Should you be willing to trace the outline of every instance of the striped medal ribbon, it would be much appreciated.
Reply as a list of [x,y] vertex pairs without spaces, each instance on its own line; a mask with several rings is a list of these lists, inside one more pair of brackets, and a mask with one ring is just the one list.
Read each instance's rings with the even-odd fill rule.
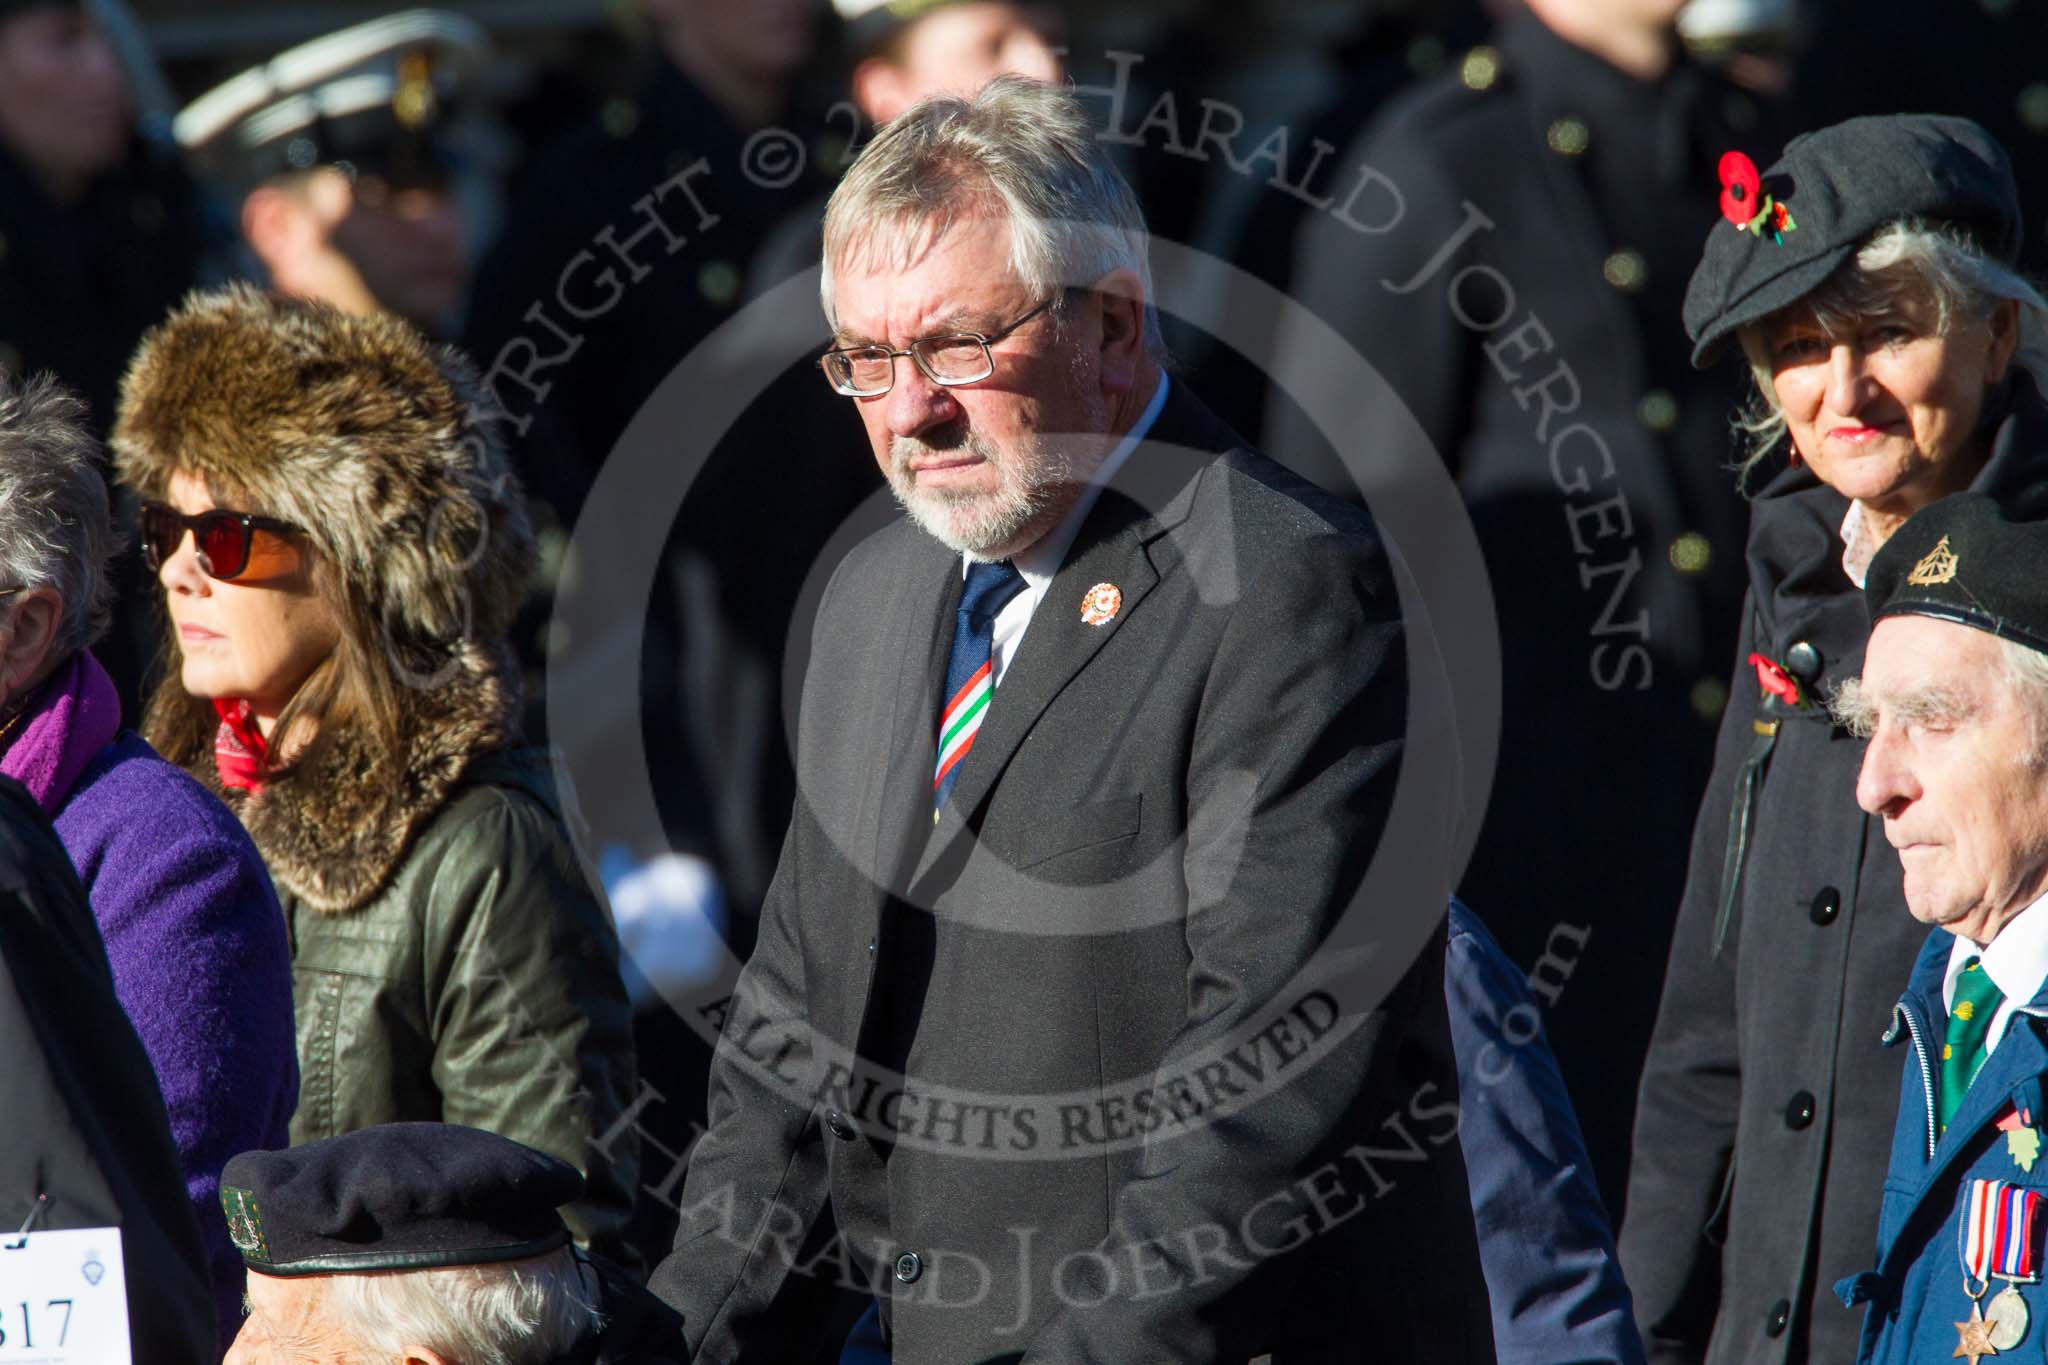
[[[1972,1179],[1962,1212],[1959,1246],[1964,1272],[1964,1290],[1973,1301],[1972,1323],[1957,1326],[1968,1337],[1970,1327],[1984,1323],[1983,1338],[1997,1352],[2009,1351],[2019,1344],[2028,1330],[2031,1312],[2016,1285],[2038,1280],[2037,1249],[2043,1197],[2039,1192],[2002,1181]],[[1992,1300],[1987,1313],[1979,1304],[1993,1279],[2006,1281],[2006,1287]]]

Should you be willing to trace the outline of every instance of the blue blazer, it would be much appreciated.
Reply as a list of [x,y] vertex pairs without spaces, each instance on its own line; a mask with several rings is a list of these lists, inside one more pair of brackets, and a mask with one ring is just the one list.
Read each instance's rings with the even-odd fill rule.
[[[1957,1244],[1957,1224],[1971,1179],[1997,1179],[2048,1193],[2048,1160],[2033,1161],[2031,1171],[2022,1169],[1997,1124],[2015,1112],[2037,1130],[2048,1122],[2042,1079],[2048,1072],[2048,987],[2014,1014],[2006,1032],[1971,1085],[1945,1134],[1935,1138],[1934,1090],[1947,1017],[1941,991],[1954,938],[1948,931],[1933,930],[1921,952],[1883,1043],[1905,1052],[1900,1099],[1880,1216],[1876,1268],[1838,1282],[1837,1291],[1846,1305],[1866,1305],[1858,1362],[1901,1362],[1951,1358],[1958,1342],[1956,1324],[1971,1317]],[[2019,1286],[2033,1319],[2026,1338],[2008,1354],[2039,1358],[2048,1335],[2048,1285]]]

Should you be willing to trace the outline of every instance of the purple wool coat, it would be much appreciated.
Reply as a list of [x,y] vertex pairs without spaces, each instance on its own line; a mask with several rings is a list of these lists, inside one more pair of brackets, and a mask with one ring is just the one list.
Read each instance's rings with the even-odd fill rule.
[[118,997],[139,1035],[158,1079],[191,1199],[206,1243],[223,1349],[240,1327],[244,1266],[227,1232],[218,1197],[220,1169],[237,1152],[285,1147],[298,1088],[289,952],[285,927],[265,866],[241,823],[223,804],[133,733],[121,733],[115,690],[96,659],[81,651],[45,684],[0,762],[0,771],[23,782],[49,816],[79,875],[105,943]]

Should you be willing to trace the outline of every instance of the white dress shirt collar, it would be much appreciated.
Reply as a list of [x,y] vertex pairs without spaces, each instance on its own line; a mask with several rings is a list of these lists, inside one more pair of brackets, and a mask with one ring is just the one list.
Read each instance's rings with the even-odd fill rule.
[[[1027,586],[1000,610],[993,623],[991,684],[999,689],[1018,650],[1031,619],[1049,589],[1082,524],[1103,489],[1154,426],[1165,403],[1170,381],[1163,372],[1154,395],[1131,429],[1108,453],[1074,504],[1054,530],[1011,560]],[[970,563],[963,557],[961,570],[964,577]]]
[[2005,925],[1989,944],[1981,946],[1963,935],[1956,935],[1943,984],[1943,1001],[1945,1009],[1953,1004],[1956,981],[1969,957],[1981,956],[1983,968],[2004,997],[1992,1021],[1986,1050],[1995,1048],[2013,1014],[2020,1008],[2030,1005],[2048,978],[2048,894],[2029,905]]
[[[1041,593],[1058,571],[1082,524],[1107,485],[1154,426],[1165,403],[1171,378],[1162,371],[1154,395],[1127,433],[1111,448],[1062,520],[1052,531],[1011,559],[1034,593]],[[967,565],[963,560],[963,576]]]

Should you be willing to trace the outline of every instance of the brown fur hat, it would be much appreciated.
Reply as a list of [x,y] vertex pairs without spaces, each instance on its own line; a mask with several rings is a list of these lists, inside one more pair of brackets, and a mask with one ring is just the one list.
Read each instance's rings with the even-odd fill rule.
[[[195,294],[144,339],[126,374],[112,443],[118,477],[149,498],[163,498],[174,473],[198,475],[224,505],[279,518],[301,527],[383,638],[365,646],[390,665],[400,741],[394,750],[370,736],[327,725],[302,769],[254,797],[230,795],[279,881],[324,910],[352,909],[384,884],[417,825],[444,801],[471,757],[517,739],[518,675],[506,637],[528,586],[534,546],[522,495],[498,437],[493,407],[464,359],[391,316],[352,316],[334,307],[236,285]],[[150,706],[147,735],[161,751],[211,784],[214,719],[209,705],[188,695],[171,667]]]

